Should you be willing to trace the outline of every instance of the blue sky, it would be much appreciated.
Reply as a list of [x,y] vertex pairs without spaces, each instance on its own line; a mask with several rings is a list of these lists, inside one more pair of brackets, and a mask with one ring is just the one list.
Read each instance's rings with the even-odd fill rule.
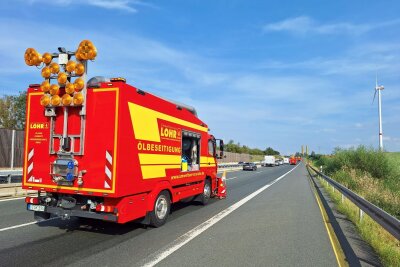
[[0,2],[0,33],[2,37],[0,46],[0,95],[13,94],[26,89],[28,84],[41,82],[40,71],[24,64],[23,55],[26,47],[34,47],[40,52],[53,52],[59,45],[74,50],[82,39],[91,39],[98,48],[98,57],[89,67],[89,76],[125,77],[130,84],[159,95],[195,106],[201,118],[208,124],[215,136],[263,149],[270,146],[285,154],[299,151],[302,144],[317,152],[329,153],[337,146],[346,148],[362,144],[378,147],[378,124],[377,103],[371,104],[374,91],[376,70],[380,81],[385,87],[383,94],[383,128],[385,150],[400,151],[400,90],[400,1],[329,1],[204,1],[56,0],[15,0]]

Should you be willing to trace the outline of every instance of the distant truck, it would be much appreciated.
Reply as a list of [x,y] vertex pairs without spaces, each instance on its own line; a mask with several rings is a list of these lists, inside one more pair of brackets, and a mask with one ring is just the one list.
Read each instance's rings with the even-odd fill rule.
[[275,166],[275,162],[276,162],[275,156],[265,156],[264,159],[264,166]]
[[291,157],[289,160],[290,165],[296,165],[297,163],[297,159],[295,157]]
[[289,164],[289,158],[285,157],[283,159],[283,163],[285,164]]

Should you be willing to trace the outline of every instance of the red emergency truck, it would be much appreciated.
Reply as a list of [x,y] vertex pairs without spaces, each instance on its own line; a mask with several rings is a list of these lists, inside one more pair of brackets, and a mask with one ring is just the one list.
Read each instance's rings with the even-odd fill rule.
[[297,164],[297,160],[296,157],[292,156],[293,157],[290,157],[289,161],[290,165],[296,165]]
[[[165,223],[170,212],[171,204],[192,196],[206,205],[209,199],[217,194],[217,158],[223,157],[223,142],[219,139],[220,155],[216,153],[217,140],[209,132],[208,126],[197,117],[196,110],[192,107],[162,98],[127,84],[123,78],[114,78],[95,77],[86,81],[87,60],[96,56],[97,51],[90,41],[83,41],[76,52],[68,52],[63,48],[49,57],[28,49],[25,55],[25,60],[28,65],[43,66],[42,75],[46,79],[41,85],[31,84],[27,91],[26,130],[23,176],[23,189],[38,190],[38,197],[26,197],[27,209],[33,211],[37,219],[49,218],[52,214],[67,219],[73,216],[90,218],[122,223],[139,219],[144,223],[158,227]],[[86,69],[83,73],[77,69],[80,63]],[[81,88],[79,79],[84,80],[83,88]],[[51,74],[47,75],[45,68],[49,68]],[[67,75],[66,81],[62,76],[61,72]],[[76,61],[71,63],[75,55]],[[58,59],[58,63],[52,62]]]

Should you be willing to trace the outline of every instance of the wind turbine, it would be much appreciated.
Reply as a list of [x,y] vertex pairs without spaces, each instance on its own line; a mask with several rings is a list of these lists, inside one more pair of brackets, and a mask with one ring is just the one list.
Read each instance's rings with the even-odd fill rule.
[[378,82],[377,75],[376,73],[376,83],[374,97],[372,103],[373,105],[376,95],[377,91],[378,93],[378,103],[379,121],[379,147],[380,151],[383,151],[383,142],[382,123],[382,119],[381,100],[381,92],[384,88],[384,86],[378,86]]

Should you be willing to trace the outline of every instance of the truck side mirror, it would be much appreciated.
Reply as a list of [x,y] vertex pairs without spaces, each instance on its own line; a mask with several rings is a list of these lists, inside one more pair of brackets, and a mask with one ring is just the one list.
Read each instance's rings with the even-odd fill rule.
[[224,158],[224,144],[222,139],[219,140],[220,153],[219,158],[222,158],[220,159]]

